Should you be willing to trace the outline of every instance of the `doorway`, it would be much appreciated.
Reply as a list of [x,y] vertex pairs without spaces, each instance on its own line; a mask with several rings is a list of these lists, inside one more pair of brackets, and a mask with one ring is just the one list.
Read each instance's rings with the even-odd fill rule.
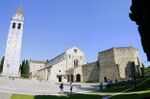
[[58,82],[62,82],[62,76],[57,76],[58,80]]
[[81,82],[81,76],[82,75],[78,74],[76,76],[76,82]]
[[104,82],[107,82],[107,77],[104,77]]

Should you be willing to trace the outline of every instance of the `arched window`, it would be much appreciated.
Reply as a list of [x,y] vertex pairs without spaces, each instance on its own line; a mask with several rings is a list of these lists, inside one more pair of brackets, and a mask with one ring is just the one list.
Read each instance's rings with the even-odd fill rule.
[[18,29],[21,29],[21,23],[18,24]]
[[16,23],[13,23],[12,26],[13,30],[16,26]]
[[75,67],[79,65],[79,60],[77,59],[75,60],[74,61],[74,67]]

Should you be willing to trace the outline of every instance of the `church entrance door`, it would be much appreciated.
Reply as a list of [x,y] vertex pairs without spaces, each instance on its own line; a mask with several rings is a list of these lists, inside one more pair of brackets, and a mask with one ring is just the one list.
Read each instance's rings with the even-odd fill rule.
[[78,74],[76,76],[76,82],[81,82],[81,76],[82,75]]
[[58,76],[58,82],[62,82],[62,76]]

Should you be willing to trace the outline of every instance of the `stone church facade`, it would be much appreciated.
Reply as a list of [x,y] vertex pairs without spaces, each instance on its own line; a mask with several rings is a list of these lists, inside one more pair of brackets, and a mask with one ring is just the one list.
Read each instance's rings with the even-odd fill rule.
[[[33,78],[35,77],[40,80],[46,80],[54,82],[62,82],[60,81],[66,82],[75,81],[79,82],[83,80],[81,78],[82,76],[81,67],[84,63],[85,65],[85,58],[84,54],[80,49],[76,47],[72,47],[61,54],[52,59],[45,62],[42,63],[44,64],[39,64],[38,62],[32,63],[34,62],[29,62],[33,65],[30,65],[30,68],[35,68],[32,66],[37,66],[39,68],[41,69],[39,69],[34,71],[35,73],[33,73],[33,69],[32,71],[31,69],[30,74],[33,74],[35,74],[30,76]],[[70,74],[70,70],[73,69],[73,70]],[[43,66],[43,68],[40,68],[39,66]],[[34,75],[36,74],[36,76]]]
[[99,81],[102,82],[107,82],[108,80],[112,80],[113,82],[118,81],[120,81],[130,79],[134,76],[138,77],[141,76],[142,76],[141,69],[142,65],[140,61],[138,52],[135,48],[131,47],[115,47],[117,48],[113,48],[100,52],[99,53],[99,68],[100,66],[99,73]]
[[142,75],[141,70],[141,63],[139,57],[138,52],[135,48],[131,47],[117,47],[113,48],[100,52],[99,51],[98,59],[97,61],[90,63],[86,63],[84,54],[80,49],[76,47],[72,47],[56,57],[50,60],[44,61],[40,61],[30,60],[30,78],[32,79],[45,80],[52,82],[107,82],[108,80],[112,80],[113,82],[118,81],[126,80],[132,78],[134,74],[137,78],[138,77]]

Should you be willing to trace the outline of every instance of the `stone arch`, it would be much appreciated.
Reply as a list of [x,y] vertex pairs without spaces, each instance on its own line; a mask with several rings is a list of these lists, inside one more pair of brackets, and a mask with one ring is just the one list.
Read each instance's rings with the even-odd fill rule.
[[82,75],[78,74],[76,76],[76,82],[81,82],[81,76]]

